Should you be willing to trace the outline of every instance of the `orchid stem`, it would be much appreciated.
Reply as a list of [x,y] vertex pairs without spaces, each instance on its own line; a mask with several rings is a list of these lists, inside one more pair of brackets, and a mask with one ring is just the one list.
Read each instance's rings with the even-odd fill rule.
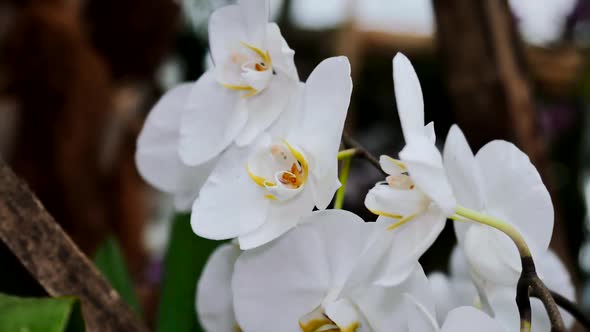
[[[334,207],[336,209],[342,209],[345,193],[347,180],[349,174],[352,157],[352,153],[351,155],[344,157],[340,174],[340,178],[341,186],[338,190],[336,196]],[[354,150],[353,148],[348,150]],[[349,151],[345,150],[341,152]]]
[[464,207],[458,206],[456,209],[456,215],[463,217],[476,222],[482,224],[498,229],[509,237],[510,237],[517,247],[521,257],[530,257],[531,253],[529,248],[521,234],[511,225],[499,219],[478,212]]
[[339,151],[337,156],[338,158],[338,160],[342,160],[353,157],[355,155],[359,152],[358,151],[356,148],[351,148],[347,149]]
[[552,332],[565,332],[565,326],[562,318],[555,301],[550,292],[538,276],[536,270],[531,252],[522,235],[511,225],[501,220],[478,212],[464,207],[460,206],[456,207],[456,214],[449,218],[461,222],[472,221],[495,228],[510,237],[517,247],[521,257],[522,269],[521,273],[517,286],[516,302],[519,310],[520,318],[520,332],[531,332],[531,314],[530,293],[536,295],[543,303],[552,325]]

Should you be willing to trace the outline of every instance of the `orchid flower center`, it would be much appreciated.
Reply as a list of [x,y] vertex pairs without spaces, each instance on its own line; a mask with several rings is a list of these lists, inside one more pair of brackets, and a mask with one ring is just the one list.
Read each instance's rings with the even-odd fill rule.
[[395,219],[397,219],[396,223],[391,224],[388,229],[392,230],[406,223],[426,211],[430,203],[430,199],[416,186],[405,164],[399,160],[388,157],[384,161],[387,167],[383,169],[389,174],[384,181],[379,184],[387,187],[389,189],[381,191],[375,198],[383,208],[375,209],[371,209],[371,212],[377,215]]
[[239,68],[240,84],[221,84],[225,87],[232,90],[242,91],[247,92],[241,97],[250,97],[255,95],[264,90],[270,83],[273,73],[272,60],[268,51],[264,51],[258,47],[242,42],[243,49],[237,51],[230,56],[230,62]]
[[309,169],[308,162],[302,152],[288,143],[287,141],[282,140],[264,148],[256,152],[250,159],[247,165],[247,171],[251,179],[258,185],[267,190],[266,198],[271,200],[284,201],[291,199],[303,190],[308,177]]

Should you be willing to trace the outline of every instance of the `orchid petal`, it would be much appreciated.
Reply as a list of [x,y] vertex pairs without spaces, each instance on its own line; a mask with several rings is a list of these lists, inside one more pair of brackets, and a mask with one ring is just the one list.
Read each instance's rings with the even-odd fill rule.
[[217,156],[227,147],[243,128],[247,120],[248,113],[236,106],[239,97],[234,91],[224,88],[215,81],[212,72],[208,71],[195,83],[188,101],[188,105],[182,116],[180,128],[179,153],[184,163],[192,166],[201,164],[208,161]]
[[233,309],[233,297],[230,286],[235,263],[241,252],[237,246],[233,244],[223,244],[216,249],[210,257],[205,266],[199,280],[197,286],[196,307],[199,320],[202,326],[208,331],[222,331],[226,332],[235,331],[237,327],[235,316]]
[[364,203],[367,208],[373,213],[382,216],[399,219],[413,215],[422,213],[428,207],[430,200],[418,189],[407,190],[395,188],[386,184],[377,183],[366,195]]
[[[457,125],[453,125],[450,129],[448,134],[443,153],[445,171],[452,188],[458,204],[477,211],[482,211],[484,207],[484,195],[482,191],[482,180],[479,171],[479,167],[463,133]],[[458,241],[462,246],[467,230],[473,224],[463,222],[454,222],[454,227]]]
[[408,144],[415,136],[424,136],[424,107],[421,86],[415,71],[412,65],[406,56],[401,53],[397,53],[393,60],[393,74],[395,94],[398,112],[405,140]]
[[332,285],[342,284],[372,231],[371,227],[363,222],[360,218],[350,212],[339,210],[327,210],[314,213],[305,219],[301,225],[293,229],[285,235],[263,246],[244,252],[236,263],[232,286],[234,294],[234,306],[238,322],[245,331],[270,332],[280,331],[285,332],[300,332],[298,320],[319,306]]
[[405,146],[403,150],[398,154],[406,166],[412,179],[418,188],[420,189],[436,203],[442,211],[445,216],[450,216],[455,213],[456,201],[444,170],[440,153],[435,146],[424,137],[417,137]]
[[255,96],[246,98],[240,101],[244,104],[245,111],[248,112],[248,119],[245,125],[239,134],[235,139],[236,145],[241,146],[248,145],[273,123],[287,106],[291,99],[294,90],[297,83],[290,80],[283,75],[274,75],[268,87]]
[[251,232],[240,236],[239,239],[240,248],[243,250],[248,250],[267,243],[277,238],[298,224],[304,216],[311,214],[314,204],[312,194],[308,191],[303,191],[298,195],[291,199],[285,202],[271,201],[268,214],[267,220],[263,225]]
[[[322,61],[309,76],[305,87],[303,99],[303,116],[301,128],[293,133],[293,141],[303,148],[311,160],[311,175],[320,187],[325,183],[333,184],[333,178],[337,178],[338,161],[337,156],[352,89],[352,82],[350,76],[350,65],[346,57],[333,57]],[[315,197],[316,203],[327,201],[327,197]],[[323,193],[332,197],[334,192]]]
[[338,326],[341,331],[356,331],[361,324],[361,318],[358,313],[356,308],[353,303],[347,299],[340,299],[333,302],[328,303],[325,307],[325,312],[326,316]]
[[520,256],[513,242],[506,235],[495,229],[481,225],[474,225],[466,232],[465,243],[465,254],[470,264],[477,274],[481,276],[485,276],[485,279],[504,285],[516,285],[521,270],[520,263]]
[[506,331],[499,322],[482,312],[472,307],[459,307],[450,312],[441,329],[441,332],[471,332],[475,330],[482,332],[497,332]]
[[408,318],[408,332],[438,332],[439,330],[438,324],[435,317],[433,311],[432,313],[410,294],[404,294],[404,298],[407,304],[406,306],[406,310]]
[[[412,260],[417,261],[432,245],[444,228],[447,219],[436,209],[431,208],[404,224],[390,231],[390,249],[391,256],[404,255],[407,260]],[[407,267],[407,263],[400,263],[400,259],[391,257],[387,262],[383,264],[383,276],[376,281],[376,284],[384,286],[394,285],[399,282],[406,270],[401,267]],[[389,218],[379,217],[377,222],[396,222]]]
[[276,23],[269,23],[267,26],[267,47],[275,70],[285,75],[292,80],[298,82],[299,78],[294,61],[294,56],[295,52],[289,46],[281,34],[279,27]]
[[425,126],[424,127],[424,136],[428,138],[429,141],[433,144],[437,143],[436,142],[436,135],[433,121],[431,121]]
[[227,239],[249,233],[262,225],[266,220],[270,201],[264,197],[264,191],[254,183],[247,173],[246,166],[246,159],[250,151],[243,148],[232,147],[224,153],[200,192],[199,197],[195,202],[192,209],[191,222],[193,230],[197,235],[211,239]]
[[503,141],[492,141],[484,146],[476,155],[476,160],[484,176],[482,181],[486,198],[486,210],[488,214],[501,219],[517,227],[527,242],[534,254],[548,249],[552,234],[554,219],[554,213],[551,198],[538,172],[525,153],[509,142]]
[[381,155],[379,159],[380,166],[384,172],[388,174],[388,175],[397,176],[401,175],[402,173],[407,171],[406,167],[401,162],[394,159],[390,157],[385,155]]
[[333,197],[335,192],[340,188],[341,184],[337,176],[337,171],[336,174],[329,174],[322,178],[317,179],[312,176],[309,182],[309,186],[311,191],[314,198],[314,202],[317,209],[322,210],[326,209],[330,203]]
[[248,32],[246,28],[246,19],[240,5],[229,5],[217,9],[210,15],[208,28],[209,34],[209,44],[211,56],[213,61],[216,66],[223,66],[231,57],[231,55],[242,47],[241,42],[245,42],[249,40],[248,36]]
[[374,332],[403,331],[407,330],[408,317],[404,309],[407,305],[403,295],[405,293],[409,293],[427,308],[429,312],[434,312],[434,302],[432,301],[430,288],[426,277],[420,265],[418,263],[413,272],[408,276],[404,282],[392,287],[368,286],[359,287],[353,295],[348,297],[354,299],[354,303],[356,304]]
[[457,297],[451,284],[452,281],[444,274],[440,272],[434,272],[428,275],[428,279],[431,287],[434,300],[435,301],[436,317],[438,323],[443,323],[447,315],[452,309],[456,307],[457,301]]
[[177,150],[181,115],[186,106],[186,101],[190,92],[192,84],[182,84],[167,92],[150,111],[143,128],[138,138],[135,160],[139,172],[145,180],[153,186],[163,191],[174,194],[177,208],[181,210],[189,209],[199,190],[205,181],[215,162],[214,161],[195,167],[187,166],[181,161]]
[[243,41],[253,45],[260,45],[261,48],[266,48],[266,40],[267,26],[270,14],[269,1],[267,0],[238,0],[238,4],[240,8],[241,14],[244,17],[245,29],[248,39],[244,40]]

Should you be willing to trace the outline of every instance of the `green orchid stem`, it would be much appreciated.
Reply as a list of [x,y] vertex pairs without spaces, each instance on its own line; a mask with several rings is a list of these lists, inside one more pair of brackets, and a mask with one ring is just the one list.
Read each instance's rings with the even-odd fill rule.
[[478,212],[464,207],[458,206],[456,209],[456,214],[450,217],[451,219],[462,222],[472,221],[495,228],[510,237],[517,247],[521,257],[522,271],[516,288],[516,301],[520,315],[520,332],[531,332],[531,313],[530,294],[535,294],[543,303],[552,325],[552,332],[565,332],[565,326],[557,305],[550,292],[538,276],[530,249],[521,234],[511,225],[501,220]]
[[[343,162],[341,170],[340,177],[341,186],[338,190],[336,196],[334,207],[336,209],[342,209],[345,193],[347,180],[348,178],[353,153],[343,159]],[[348,150],[344,150],[343,152],[349,151]],[[348,149],[353,150],[355,149]]]
[[351,149],[347,149],[339,151],[337,156],[338,158],[338,160],[344,160],[350,158],[354,156],[358,153],[358,150],[354,148],[349,148]]
[[529,248],[521,234],[511,225],[501,220],[478,212],[464,207],[458,206],[456,209],[456,215],[463,217],[476,222],[482,224],[498,229],[509,237],[510,237],[517,247],[521,257],[531,257],[531,253]]

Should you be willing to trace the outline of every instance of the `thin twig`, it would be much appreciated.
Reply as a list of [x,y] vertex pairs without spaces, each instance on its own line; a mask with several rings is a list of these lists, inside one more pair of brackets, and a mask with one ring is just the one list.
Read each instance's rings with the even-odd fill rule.
[[517,292],[516,301],[521,317],[521,331],[530,331],[531,324],[531,312],[529,295],[535,296],[542,301],[552,326],[551,332],[566,332],[565,326],[557,305],[549,290],[538,276],[532,256],[527,256],[521,258],[522,266],[522,271],[517,286]]
[[531,290],[531,294],[540,299],[543,304],[551,322],[552,327],[552,331],[566,331],[565,325],[562,318],[557,305],[550,291],[536,274],[530,281]]
[[378,159],[374,156],[358,142],[347,133],[343,133],[342,140],[345,146],[349,148],[353,148],[357,150],[355,155],[363,158],[373,165],[377,169],[385,176],[389,175],[382,170]]
[[[550,293],[553,298],[558,306],[563,309],[569,313],[588,331],[590,331],[590,318],[582,312],[582,310],[574,303],[565,297],[560,294],[550,290]],[[532,295],[536,297],[537,294],[533,293]]]
[[51,296],[75,296],[81,299],[84,318],[88,331],[115,332],[121,331],[136,332],[148,331],[147,327],[138,319],[130,308],[90,261],[76,246],[44,208],[27,186],[0,160],[0,239],[6,244],[19,260]]

